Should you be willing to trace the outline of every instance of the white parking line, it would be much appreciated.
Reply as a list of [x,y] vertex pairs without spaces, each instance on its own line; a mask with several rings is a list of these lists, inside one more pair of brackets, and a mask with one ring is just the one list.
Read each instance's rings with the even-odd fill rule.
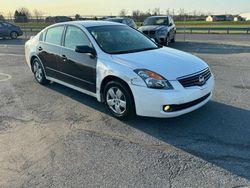
[[0,82],[3,82],[8,80],[12,78],[12,76],[8,74],[2,73],[0,73]]
[[0,53],[0,56],[10,56],[23,57],[25,55],[23,54],[19,54],[5,53]]

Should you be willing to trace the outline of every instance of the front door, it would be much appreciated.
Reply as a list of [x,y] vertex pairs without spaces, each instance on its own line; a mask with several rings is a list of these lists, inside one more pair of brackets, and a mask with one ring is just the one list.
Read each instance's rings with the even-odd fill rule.
[[97,57],[94,57],[90,54],[77,53],[75,50],[76,46],[82,46],[84,45],[92,47],[92,45],[90,41],[84,32],[79,27],[68,25],[65,33],[64,46],[64,47],[62,51],[61,58],[59,65],[60,70],[64,75],[63,77],[64,81],[70,84],[92,92],[95,93],[96,91],[96,71]]

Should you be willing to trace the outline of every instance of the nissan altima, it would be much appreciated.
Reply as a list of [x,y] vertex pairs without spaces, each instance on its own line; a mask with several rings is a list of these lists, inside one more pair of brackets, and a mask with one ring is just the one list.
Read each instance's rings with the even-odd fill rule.
[[26,60],[37,82],[43,85],[51,82],[55,82],[66,86],[97,98],[98,102],[104,102],[111,114],[117,118],[122,119],[130,118],[134,115],[155,117],[162,118],[174,117],[194,111],[204,105],[211,99],[214,85],[214,77],[210,70],[208,65],[202,60],[190,54],[166,47],[162,47],[138,31],[125,25],[117,23],[102,21],[79,21],[75,22],[66,22],[53,25],[43,30],[25,44],[25,52]]

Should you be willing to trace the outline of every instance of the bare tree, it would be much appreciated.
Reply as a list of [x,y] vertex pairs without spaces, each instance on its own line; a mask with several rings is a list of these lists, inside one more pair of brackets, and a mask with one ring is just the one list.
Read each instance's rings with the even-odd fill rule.
[[155,8],[154,10],[153,8],[152,14],[156,16],[159,15],[160,15],[160,8]]
[[80,20],[81,18],[82,17],[78,14],[75,15],[75,20]]
[[43,12],[37,9],[35,9],[34,8],[33,13],[37,22],[43,18],[41,17],[45,14]]
[[5,20],[4,16],[1,14],[1,11],[0,14],[0,20]]
[[24,15],[26,15],[27,19],[31,18],[31,14],[29,10],[30,9],[25,8],[27,7],[23,7],[19,9],[18,8],[18,12]]
[[7,18],[10,22],[13,18],[13,16],[12,12],[9,11],[7,14]]
[[170,16],[170,11],[169,7],[166,11],[166,15],[169,16]]
[[133,10],[132,12],[132,16],[134,20],[139,21],[141,13],[140,10]]
[[127,15],[127,11],[124,9],[121,10],[119,15],[122,17],[125,17]]

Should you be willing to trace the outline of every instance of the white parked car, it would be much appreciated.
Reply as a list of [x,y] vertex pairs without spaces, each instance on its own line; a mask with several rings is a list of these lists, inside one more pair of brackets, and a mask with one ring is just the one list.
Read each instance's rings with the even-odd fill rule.
[[116,117],[122,119],[128,118],[136,114],[140,116],[161,117],[159,118],[175,117],[195,110],[206,104],[211,98],[214,85],[214,77],[206,63],[200,59],[190,54],[180,51],[158,45],[138,31],[122,24],[102,21],[79,21],[75,22],[68,22],[53,25],[45,29],[25,44],[25,53],[27,62],[34,74],[36,80],[41,84],[47,84],[51,81],[64,85],[97,98],[98,101],[104,102],[111,113]]

